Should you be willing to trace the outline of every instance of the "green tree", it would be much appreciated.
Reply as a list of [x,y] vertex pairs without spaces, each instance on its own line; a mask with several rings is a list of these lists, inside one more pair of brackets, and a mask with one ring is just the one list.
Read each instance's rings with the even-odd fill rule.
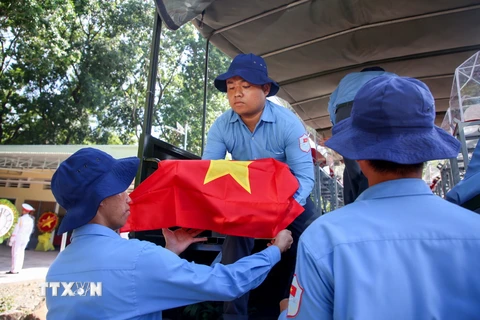
[[[136,143],[142,131],[153,17],[155,12],[154,3],[148,0],[46,0],[41,2],[21,0],[0,3],[0,43],[1,47],[0,88],[0,144],[79,144]],[[203,96],[203,78],[205,41],[190,23],[175,32],[163,29],[161,43],[161,51],[155,103],[155,114],[154,125],[161,139],[182,148],[184,136],[168,128],[188,124],[188,150],[199,154],[201,146],[201,127]],[[227,69],[229,59],[211,46],[210,69],[207,127],[229,104],[213,86],[213,77]]]
[[[188,123],[190,129],[188,133],[187,150],[199,154],[201,149],[204,75],[204,60],[206,49],[206,40],[200,36],[192,24],[186,24],[176,31],[164,30],[161,39],[161,52],[159,70],[159,74],[157,78],[157,92],[154,125],[158,131],[161,139],[177,146],[182,147],[184,143],[184,135],[170,128],[177,128],[177,123],[185,127]],[[213,84],[214,77],[221,73],[225,72],[231,59],[214,47],[210,45],[209,62],[209,73],[207,103],[207,116],[206,123],[208,128],[219,115],[229,106],[224,94],[217,91]]]
[[[1,108],[0,119],[2,127],[0,134],[0,143],[35,144],[106,143],[118,132],[113,130],[128,123],[118,122],[112,127],[107,119],[110,110],[121,102],[124,87],[141,69],[147,54],[151,21],[152,4],[136,0],[99,1],[87,0],[66,1],[48,0],[42,2],[21,0],[1,3],[0,26],[1,57],[0,82],[2,89],[0,94]],[[124,142],[130,142],[131,137],[120,132],[120,136]]]

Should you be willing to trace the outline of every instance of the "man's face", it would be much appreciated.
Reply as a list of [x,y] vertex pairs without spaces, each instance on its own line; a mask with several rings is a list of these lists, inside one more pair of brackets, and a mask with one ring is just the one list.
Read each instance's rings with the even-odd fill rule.
[[121,193],[107,198],[103,200],[100,206],[99,210],[97,214],[100,213],[106,226],[114,230],[116,230],[125,225],[127,219],[130,214],[130,205],[131,199],[126,191]]
[[249,83],[239,76],[235,76],[226,81],[227,87],[227,96],[231,107],[241,118],[254,116],[262,112],[265,104],[266,97],[270,90],[270,84],[266,84],[262,86]]

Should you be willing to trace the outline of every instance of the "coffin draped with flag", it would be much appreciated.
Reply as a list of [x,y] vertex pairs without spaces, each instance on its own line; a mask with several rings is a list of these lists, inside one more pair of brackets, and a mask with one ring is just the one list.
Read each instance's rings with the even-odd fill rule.
[[121,232],[153,230],[175,226],[210,230],[224,234],[260,238],[271,238],[287,226],[304,210],[292,197],[298,188],[298,182],[285,164],[273,159],[263,159],[254,161],[200,160],[168,160],[160,162],[157,170],[136,188],[131,194],[131,214]]

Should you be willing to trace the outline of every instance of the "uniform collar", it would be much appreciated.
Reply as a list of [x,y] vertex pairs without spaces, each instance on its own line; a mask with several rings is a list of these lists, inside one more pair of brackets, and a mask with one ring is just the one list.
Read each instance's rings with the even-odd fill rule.
[[74,230],[72,234],[72,240],[77,237],[79,237],[85,235],[99,235],[114,238],[120,237],[116,232],[109,228],[105,226],[97,224],[87,224]]
[[[261,116],[260,121],[267,122],[275,122],[275,117],[273,113],[273,108],[275,104],[268,100],[266,100],[265,106]],[[230,119],[230,123],[233,123],[241,120],[240,116],[232,110],[232,115]]]
[[399,197],[415,195],[433,195],[433,194],[428,185],[421,179],[411,178],[406,179],[399,179],[383,182],[368,188],[354,201],[357,201],[386,198]]

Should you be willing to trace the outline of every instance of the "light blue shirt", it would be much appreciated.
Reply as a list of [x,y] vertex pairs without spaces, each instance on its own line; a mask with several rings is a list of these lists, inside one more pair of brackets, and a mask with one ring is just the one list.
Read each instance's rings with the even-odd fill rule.
[[76,282],[72,289],[78,289],[77,283],[102,282],[102,296],[92,296],[87,292],[87,296],[62,296],[62,286],[58,291],[58,296],[52,296],[52,290],[48,287],[46,301],[48,310],[47,319],[162,319],[162,310],[195,303],[206,300],[211,301],[233,300],[261,284],[271,269],[280,259],[279,247],[271,246],[259,253],[244,258],[233,264],[227,265],[217,264],[213,267],[188,262],[167,249],[146,241],[128,240],[122,238],[109,228],[94,224],[89,224],[74,230],[71,244],[59,254],[47,273],[47,282],[57,281]]
[[303,206],[312,191],[314,184],[314,178],[313,163],[310,146],[301,148],[301,143],[306,132],[305,127],[291,110],[277,105],[268,100],[260,119],[252,133],[237,114],[231,109],[222,114],[213,124],[209,131],[205,148],[202,159],[214,160],[224,159],[227,151],[231,154],[233,160],[255,160],[265,158],[273,158],[287,164],[299,183],[299,188],[294,196],[295,200]]
[[344,103],[349,102],[354,100],[355,96],[361,87],[367,82],[374,78],[383,75],[397,76],[395,74],[383,71],[367,71],[365,72],[357,72],[351,73],[345,76],[340,82],[335,91],[331,94],[330,99],[328,105],[328,110],[332,124],[335,124],[335,113],[337,105]]
[[466,173],[463,179],[449,191],[446,195],[446,199],[456,204],[461,205],[480,194],[480,142],[477,142],[477,144],[467,168]]
[[[304,320],[339,319],[448,319],[463,320],[480,319],[480,216],[433,195],[426,183],[419,179],[400,179],[374,185],[362,193],[354,203],[320,217],[309,226],[300,239],[297,258],[296,274],[299,284],[296,289],[292,289],[298,299],[295,305],[291,294],[289,304],[291,318]],[[286,312],[282,312],[280,319],[286,319]]]

